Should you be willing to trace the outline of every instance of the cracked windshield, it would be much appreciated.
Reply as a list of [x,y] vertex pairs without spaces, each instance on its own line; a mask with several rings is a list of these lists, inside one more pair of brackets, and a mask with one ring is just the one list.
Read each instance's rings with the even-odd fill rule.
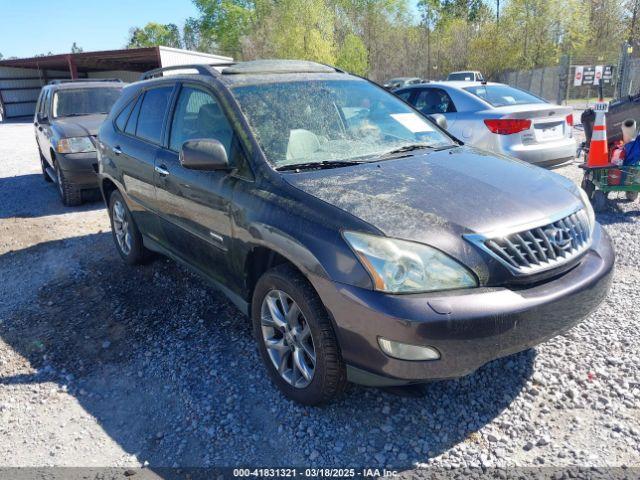
[[284,168],[289,165],[355,161],[372,161],[397,150],[418,145],[427,148],[437,148],[452,145],[451,139],[397,98],[370,84],[359,81],[311,81],[307,82],[286,82],[236,87],[234,93],[250,123],[269,161],[277,168]]

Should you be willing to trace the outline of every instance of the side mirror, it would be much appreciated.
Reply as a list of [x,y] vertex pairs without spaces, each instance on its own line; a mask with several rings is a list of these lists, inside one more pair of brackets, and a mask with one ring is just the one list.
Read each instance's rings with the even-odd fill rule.
[[435,123],[443,130],[447,130],[448,126],[446,118],[443,114],[436,113],[434,114],[429,115],[429,118]]
[[225,148],[220,141],[213,139],[195,139],[189,140],[184,143],[180,152],[179,158],[181,165],[185,168],[196,170],[205,170],[209,171],[220,170],[229,170],[229,166],[227,154]]

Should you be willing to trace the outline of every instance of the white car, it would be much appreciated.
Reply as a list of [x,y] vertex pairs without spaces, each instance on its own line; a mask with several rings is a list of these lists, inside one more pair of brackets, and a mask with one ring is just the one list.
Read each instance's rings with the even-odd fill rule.
[[429,83],[399,89],[393,92],[425,115],[442,114],[446,118],[448,131],[463,142],[491,152],[505,154],[544,167],[553,167],[569,162],[575,157],[576,143],[572,133],[573,119],[573,108],[553,104],[526,91],[498,83],[458,81]]
[[481,82],[485,81],[483,75],[478,71],[458,71],[456,72],[452,72],[447,76],[447,81],[464,81]]

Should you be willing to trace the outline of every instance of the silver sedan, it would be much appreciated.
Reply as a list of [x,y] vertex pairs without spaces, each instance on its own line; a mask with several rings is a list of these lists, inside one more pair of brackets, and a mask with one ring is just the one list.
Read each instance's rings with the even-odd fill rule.
[[575,157],[576,143],[572,133],[573,117],[572,108],[555,105],[526,91],[498,83],[444,81],[417,85],[399,89],[393,92],[426,115],[443,114],[447,121],[447,130],[463,142],[491,152],[505,154],[543,167],[553,167],[566,163]]

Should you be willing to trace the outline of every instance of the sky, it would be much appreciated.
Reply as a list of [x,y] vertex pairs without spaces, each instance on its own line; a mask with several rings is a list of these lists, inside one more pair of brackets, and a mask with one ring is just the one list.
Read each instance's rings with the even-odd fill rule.
[[136,26],[144,26],[147,22],[174,23],[181,27],[189,16],[197,16],[198,12],[191,0],[111,0],[107,1],[85,0],[0,0],[0,53],[6,58],[11,56],[29,57],[42,53],[68,53],[74,41],[86,51],[118,49],[126,45],[130,28]]

